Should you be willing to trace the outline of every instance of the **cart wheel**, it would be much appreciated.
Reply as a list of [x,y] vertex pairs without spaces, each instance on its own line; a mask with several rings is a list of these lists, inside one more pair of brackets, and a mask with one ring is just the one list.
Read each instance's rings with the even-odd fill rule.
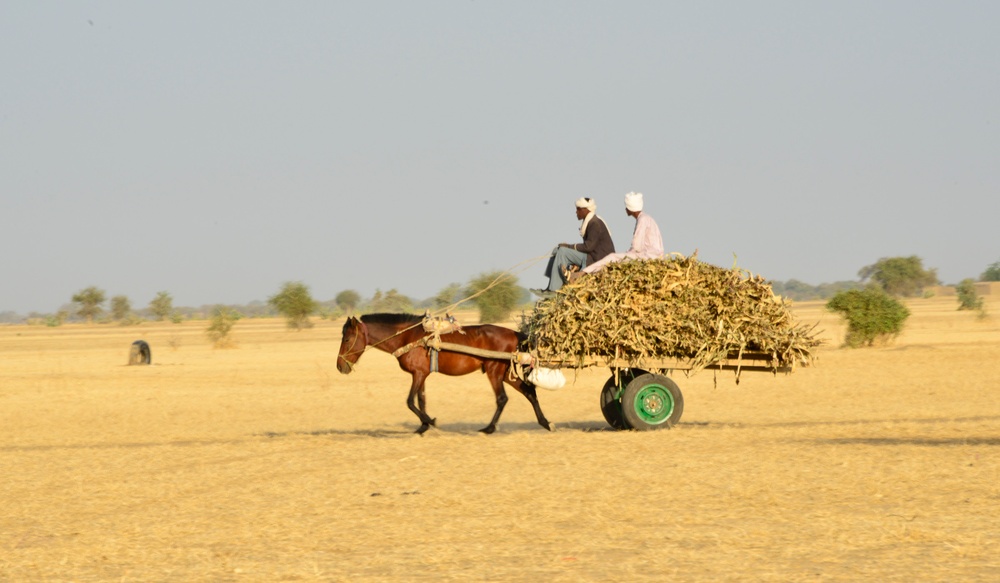
[[600,401],[601,411],[609,425],[613,428],[619,430],[629,429],[630,427],[624,417],[619,396],[624,388],[633,380],[638,377],[650,373],[640,369],[622,369],[618,372],[616,384],[616,375],[612,374],[605,384],[601,392]]
[[621,401],[621,405],[625,423],[635,430],[647,430],[669,428],[678,422],[683,412],[683,398],[679,387],[668,377],[656,374],[645,374],[634,379],[626,385]]

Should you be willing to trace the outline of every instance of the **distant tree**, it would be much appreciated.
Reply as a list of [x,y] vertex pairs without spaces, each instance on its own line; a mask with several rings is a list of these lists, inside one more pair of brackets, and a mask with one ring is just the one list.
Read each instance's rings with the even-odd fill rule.
[[839,292],[854,289],[862,289],[864,285],[856,281],[844,281],[829,283],[824,283],[814,286],[794,279],[783,282],[777,281],[771,283],[773,293],[797,301],[805,301],[823,299],[827,299]]
[[795,279],[784,282],[777,281],[772,283],[772,290],[775,294],[792,299],[802,301],[818,299],[818,293],[815,287]]
[[23,322],[24,318],[15,312],[13,311],[4,311],[0,313],[0,323],[5,324],[11,324]]
[[206,330],[206,334],[213,343],[216,348],[223,348],[233,346],[233,342],[229,335],[234,325],[242,316],[237,310],[221,305],[213,308],[210,324]]
[[318,305],[311,295],[307,286],[301,282],[286,282],[278,293],[268,299],[268,303],[280,314],[286,318],[288,327],[298,330],[311,327],[313,325],[309,320],[309,316],[317,311]]
[[59,310],[56,314],[45,317],[45,322],[47,326],[54,327],[61,326],[67,319],[69,314],[64,310]]
[[86,320],[88,324],[92,323],[93,319],[103,313],[103,309],[101,306],[105,301],[105,292],[94,286],[92,286],[79,291],[71,297],[72,301],[78,305],[76,310],[78,315]]
[[401,294],[395,289],[391,289],[384,294],[377,289],[371,300],[367,303],[366,310],[370,313],[400,313],[411,312],[413,309],[413,303],[411,299],[406,296]]
[[349,315],[353,313],[360,301],[360,295],[355,290],[342,290],[335,298],[335,302],[339,308]]
[[149,306],[150,311],[155,315],[158,321],[162,321],[172,314],[173,308],[171,295],[165,291],[160,291],[150,303]]
[[504,321],[509,318],[510,314],[518,304],[524,290],[517,283],[517,278],[504,272],[497,272],[484,273],[472,279],[463,293],[476,305],[480,313],[480,323],[492,323]]
[[852,348],[874,345],[876,342],[887,343],[898,336],[909,313],[908,309],[881,289],[876,287],[870,287],[863,290],[852,290],[840,292],[828,301],[826,305],[828,310],[842,314],[849,326],[845,338],[845,345]]
[[881,258],[875,264],[867,266],[861,269],[858,274],[862,281],[869,280],[890,295],[900,297],[911,297],[920,295],[924,287],[938,284],[936,269],[924,269],[921,259],[917,256],[903,257]]
[[436,294],[433,299],[433,305],[435,309],[442,309],[453,305],[458,299],[462,289],[460,283],[451,283]]
[[965,278],[956,287],[956,292],[959,305],[958,310],[976,310],[985,313],[983,298],[978,295],[976,289],[974,280],[970,278]]
[[987,282],[993,282],[1000,281],[1000,261],[997,261],[989,266],[980,276],[980,281]]
[[129,315],[131,311],[131,305],[129,299],[123,295],[112,296],[110,303],[111,316],[115,320],[125,320]]

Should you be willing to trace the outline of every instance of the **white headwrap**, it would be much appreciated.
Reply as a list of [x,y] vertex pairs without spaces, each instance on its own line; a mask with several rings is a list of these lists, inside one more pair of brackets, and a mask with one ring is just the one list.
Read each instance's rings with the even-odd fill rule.
[[586,209],[589,211],[587,215],[584,219],[581,225],[580,232],[581,236],[585,236],[586,230],[590,222],[596,216],[596,203],[593,198],[581,198],[576,201],[576,207]]
[[643,208],[643,197],[642,193],[630,192],[625,195],[625,206],[628,211],[637,212],[641,212]]

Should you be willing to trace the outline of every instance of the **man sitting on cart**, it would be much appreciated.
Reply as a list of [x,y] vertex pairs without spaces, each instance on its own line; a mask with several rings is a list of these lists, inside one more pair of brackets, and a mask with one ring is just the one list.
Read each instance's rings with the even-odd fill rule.
[[572,267],[581,268],[597,262],[615,251],[610,232],[604,220],[596,214],[596,203],[593,198],[586,197],[576,200],[576,213],[578,220],[582,221],[580,232],[584,242],[575,244],[561,243],[555,248],[546,268],[545,274],[549,279],[548,287],[543,290],[532,290],[537,293],[542,294],[559,290],[567,279]]
[[596,273],[609,263],[630,259],[649,259],[660,258],[664,253],[663,241],[658,225],[652,217],[643,211],[644,206],[642,193],[632,192],[625,195],[626,214],[636,219],[636,223],[630,247],[626,253],[612,253],[597,262],[591,263],[584,267],[579,274],[575,274],[571,281],[584,274]]

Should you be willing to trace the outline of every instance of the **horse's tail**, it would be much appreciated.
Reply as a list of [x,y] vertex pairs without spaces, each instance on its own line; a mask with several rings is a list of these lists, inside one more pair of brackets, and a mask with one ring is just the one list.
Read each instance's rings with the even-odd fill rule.
[[524,332],[517,330],[519,331],[515,331],[518,342],[517,346],[519,351],[530,352],[531,348],[528,335]]
[[[534,383],[529,380],[529,376],[533,368],[531,364],[520,364],[516,358],[512,360],[512,372],[525,383],[534,387]],[[517,339],[517,352],[530,352],[531,348],[528,335],[520,331],[515,331]]]

